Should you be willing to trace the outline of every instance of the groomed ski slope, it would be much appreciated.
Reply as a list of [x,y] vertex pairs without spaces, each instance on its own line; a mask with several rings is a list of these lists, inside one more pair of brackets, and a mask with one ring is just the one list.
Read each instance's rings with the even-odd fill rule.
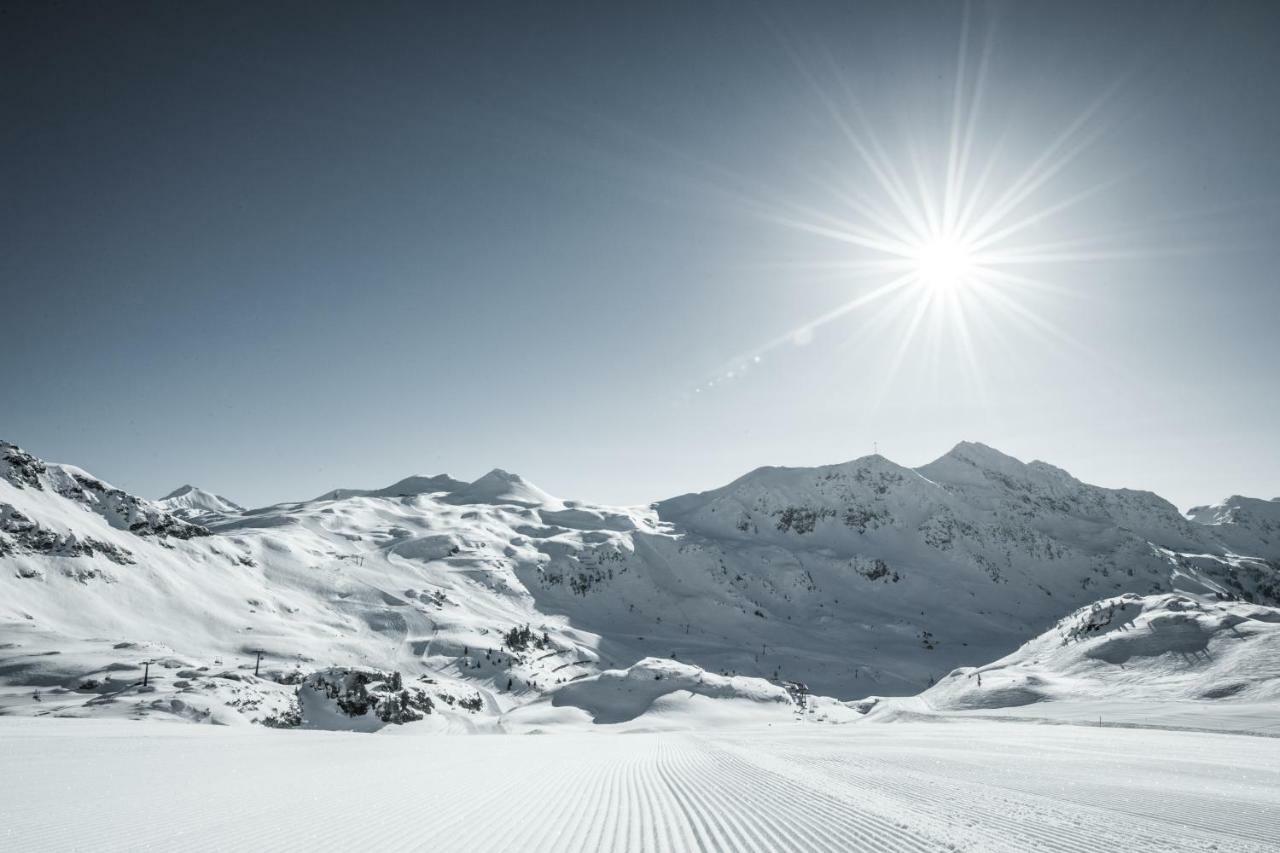
[[0,721],[0,848],[7,850],[453,850],[590,851],[594,850],[1125,851],[1270,851],[1280,834],[1280,739],[1220,734],[981,721],[825,727],[801,723],[712,734],[702,732],[561,734],[553,736],[415,737],[403,729],[375,736],[303,731],[284,738],[267,731],[99,720],[72,722],[9,718]]

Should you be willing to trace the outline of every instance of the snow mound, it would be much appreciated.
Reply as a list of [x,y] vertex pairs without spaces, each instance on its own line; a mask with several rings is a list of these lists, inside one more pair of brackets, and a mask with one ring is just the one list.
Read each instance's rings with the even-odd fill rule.
[[[586,710],[597,724],[627,723],[653,710],[660,699],[678,694],[680,699],[699,697],[720,700],[739,700],[760,705],[775,706],[771,710],[789,711],[793,700],[785,688],[759,678],[719,675],[707,672],[698,667],[666,659],[646,658],[623,670],[611,670],[559,687],[552,696],[554,706],[574,706]],[[670,704],[657,710],[670,710]]]

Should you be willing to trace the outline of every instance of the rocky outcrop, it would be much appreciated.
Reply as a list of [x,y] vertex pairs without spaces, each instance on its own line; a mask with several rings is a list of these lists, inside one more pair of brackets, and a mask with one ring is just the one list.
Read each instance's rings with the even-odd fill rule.
[[206,528],[183,520],[148,501],[111,486],[72,466],[46,463],[12,443],[0,441],[0,476],[17,489],[53,492],[104,518],[111,526],[137,535],[184,539],[210,535]]

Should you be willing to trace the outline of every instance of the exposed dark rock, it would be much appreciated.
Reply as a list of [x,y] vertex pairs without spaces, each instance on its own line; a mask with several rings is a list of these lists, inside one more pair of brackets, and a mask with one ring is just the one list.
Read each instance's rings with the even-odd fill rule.
[[309,688],[333,700],[342,712],[352,717],[363,716],[372,712],[383,722],[397,724],[420,720],[434,708],[434,704],[425,691],[414,687],[405,687],[399,673],[337,667],[310,674],[303,683],[304,688]]

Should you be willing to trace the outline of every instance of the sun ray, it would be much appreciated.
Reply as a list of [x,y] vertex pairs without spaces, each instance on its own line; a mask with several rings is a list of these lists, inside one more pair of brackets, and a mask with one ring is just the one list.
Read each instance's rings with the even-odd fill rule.
[[798,333],[805,331],[811,332],[869,304],[881,299],[911,284],[914,279],[913,274],[906,274],[879,286],[866,293],[788,331],[747,352],[743,353],[726,363],[732,364],[748,361],[758,356],[762,356],[779,347],[794,342]]
[[1002,159],[1003,150],[1006,144],[1007,134],[1001,133],[991,145],[985,165],[971,191],[967,193],[962,210],[957,221],[956,230],[960,233],[968,233],[967,224],[970,220],[975,210],[987,195],[987,187],[990,182],[996,166]]
[[1003,308],[1011,315],[1021,319],[1028,325],[1053,338],[1059,343],[1069,347],[1079,353],[1086,351],[1087,347],[1083,343],[1043,318],[1030,309],[999,290],[984,284],[980,285],[992,305]]
[[1071,288],[1043,279],[1027,276],[996,268],[984,268],[982,275],[983,283],[996,287],[1007,286],[1020,289],[1024,291],[1032,290],[1051,295],[1073,298],[1082,298],[1084,294],[1080,288]]
[[879,391],[873,396],[872,409],[877,410],[882,406],[907,354],[910,350],[917,330],[922,320],[929,312],[934,295],[926,294],[916,302],[913,313],[904,330],[886,368],[882,373]]
[[[866,140],[857,132],[835,101],[819,82],[810,68],[796,54],[794,50],[788,46],[792,61],[829,118],[849,143],[876,180],[881,189],[898,210],[908,228],[919,233],[922,225],[920,215],[892,164],[892,160],[883,151],[870,127],[855,96],[845,85],[843,90],[853,115],[866,132]],[[834,69],[836,64],[827,53],[827,64]],[[843,83],[841,76],[835,72],[835,77]]]
[[847,280],[851,276],[869,276],[895,272],[902,273],[911,268],[912,264],[909,260],[895,257],[864,260],[818,261],[781,261],[769,263],[757,263],[748,265],[744,268],[824,273],[809,280],[823,282],[837,280]]
[[1068,165],[1099,138],[1105,129],[1101,126],[1091,127],[1090,122],[1115,93],[1117,86],[1113,86],[1097,98],[1071,122],[994,203],[980,220],[971,227],[964,223],[964,231],[976,239],[982,238],[987,230],[997,225],[1020,204]]
[[[855,134],[847,136],[879,180],[882,174],[886,176],[882,181],[909,226],[919,238],[927,234],[921,213],[894,166],[892,159],[885,151],[866,116],[859,101],[844,79],[839,79],[846,98],[865,133],[873,156],[867,153],[867,148]],[[838,119],[845,128],[849,126]]]
[[953,94],[951,125],[948,143],[946,173],[943,201],[942,233],[951,233],[959,191],[958,167],[960,140],[960,126],[964,118],[963,102],[971,7],[966,3],[963,11]]
[[930,238],[935,236],[943,231],[942,217],[930,191],[931,179],[927,173],[927,169],[922,155],[914,144],[909,143],[908,148],[917,190],[925,213]]
[[[1043,244],[1035,247],[1021,247],[997,253],[988,253],[983,256],[991,265],[1011,265],[1086,262],[1109,260],[1148,260],[1159,257],[1171,257],[1195,255],[1206,251],[1211,247],[1195,245],[1102,250],[1069,250],[1071,243],[1056,251],[1051,248],[1052,244]],[[1089,241],[1080,241],[1079,245],[1087,245]]]
[[786,226],[815,235],[902,257],[910,257],[914,248],[910,244],[862,231],[846,223],[840,223],[838,227],[822,225],[788,218],[777,215],[772,218],[775,223]]
[[[837,185],[838,177],[823,181],[814,177],[813,183],[819,188],[844,204],[880,229],[887,236],[902,232],[902,225],[864,196],[851,194]],[[836,175],[837,171],[833,166],[832,173]]]
[[972,382],[981,406],[986,410],[989,399],[984,371],[979,362],[970,328],[970,321],[965,308],[965,300],[959,298],[955,303],[955,338],[968,369],[966,375]]
[[1050,218],[1083,202],[1114,186],[1120,182],[1121,178],[1114,178],[1096,184],[1048,206],[1040,208],[1017,221],[1009,224],[998,230],[970,241],[975,252],[979,252],[988,246],[999,243],[1028,228],[1039,224]]
[[961,14],[952,75],[945,85],[941,121],[927,123],[941,134],[932,147],[908,127],[892,155],[881,126],[871,120],[858,94],[829,51],[810,51],[804,59],[792,44],[785,47],[811,98],[817,121],[830,124],[847,153],[847,170],[824,159],[801,175],[825,201],[803,205],[790,201],[752,202],[755,213],[777,226],[848,248],[848,259],[780,265],[796,274],[793,283],[846,281],[862,290],[859,295],[770,340],[734,361],[750,359],[791,343],[807,344],[815,330],[848,317],[848,333],[836,350],[867,346],[879,360],[871,409],[880,406],[910,364],[913,379],[940,387],[947,381],[973,390],[985,407],[988,393],[984,363],[996,350],[1016,357],[1017,347],[1052,346],[1079,354],[1081,344],[1039,312],[1059,297],[1080,297],[1082,290],[1053,280],[1052,267],[1196,251],[1192,246],[1144,247],[1112,227],[1104,234],[1072,233],[1063,228],[1131,175],[1125,174],[1061,189],[1084,156],[1115,124],[1099,119],[1130,76],[1124,74],[1046,136],[1045,144],[1017,161],[1010,154],[1016,138],[1009,128],[984,128],[984,111],[989,111],[996,26],[994,18],[981,19],[967,2]]
[[[952,129],[948,157],[947,184],[943,226],[944,233],[953,233],[959,230],[958,209],[964,197],[964,186],[980,113],[982,108],[994,39],[994,24],[988,25],[984,39],[983,48],[969,106],[965,109],[963,101],[966,77],[971,5],[965,3],[953,100]],[[963,120],[964,132],[959,131]]]

